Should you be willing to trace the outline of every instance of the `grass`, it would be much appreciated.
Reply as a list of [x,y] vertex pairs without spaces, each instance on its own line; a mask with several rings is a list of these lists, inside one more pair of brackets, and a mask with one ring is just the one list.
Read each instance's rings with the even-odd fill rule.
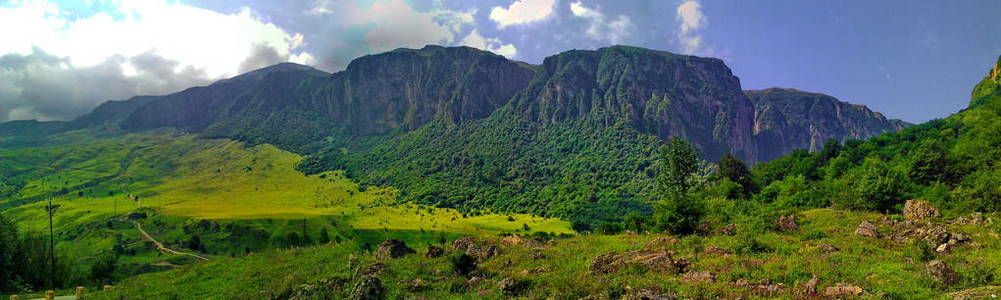
[[[479,272],[486,281],[471,287],[463,286],[467,279],[452,273],[448,257],[425,258],[419,246],[417,255],[382,261],[389,270],[378,275],[387,291],[386,298],[465,299],[504,299],[497,285],[502,278],[511,277],[530,283],[530,287],[522,296],[527,299],[574,299],[599,295],[613,299],[644,289],[652,289],[683,298],[802,298],[795,287],[817,276],[821,295],[824,287],[842,284],[857,285],[865,291],[861,298],[916,299],[939,298],[949,292],[1001,283],[996,252],[1001,249],[997,225],[980,227],[947,225],[948,230],[971,235],[972,242],[958,247],[950,254],[935,254],[935,258],[946,261],[961,274],[962,282],[953,286],[939,285],[925,271],[926,262],[917,258],[915,246],[910,243],[860,237],[853,233],[855,226],[863,220],[875,221],[883,216],[877,214],[820,209],[805,212],[798,216],[801,227],[793,232],[739,232],[734,236],[713,235],[676,237],[679,241],[666,247],[691,262],[687,270],[709,272],[717,277],[714,282],[689,282],[681,280],[682,274],[668,274],[630,267],[604,276],[588,273],[592,260],[600,254],[643,249],[648,242],[665,235],[585,235],[555,240],[552,244],[537,248],[524,245],[508,245],[493,238],[503,253],[478,264]],[[227,258],[160,273],[146,274],[120,282],[116,292],[98,294],[96,299],[190,298],[211,299],[285,299],[322,280],[339,283],[307,299],[342,299],[355,281],[354,267],[376,263],[376,259],[352,242],[289,250],[274,250],[238,258]],[[736,249],[748,235],[768,246],[756,252],[734,254]],[[767,280],[772,285],[782,286],[777,291],[767,292],[754,287]],[[427,287],[417,290],[408,289],[409,280],[422,279]],[[731,254],[705,254],[704,248],[718,246]],[[832,244],[840,250],[828,253],[819,248],[820,244]],[[734,282],[747,279],[751,287],[735,287]],[[824,237],[810,236],[813,231],[826,232]],[[525,273],[538,267],[544,271],[537,273]]]
[[[114,215],[122,216],[141,208],[150,216],[142,222],[147,230],[171,248],[184,248],[193,234],[201,235],[208,249],[202,251],[218,256],[246,254],[247,250],[258,251],[282,245],[274,239],[289,232],[300,234],[305,221],[308,234],[315,243],[321,229],[329,230],[330,237],[373,244],[389,237],[402,237],[415,244],[464,235],[491,235],[540,231],[556,233],[570,233],[567,222],[527,215],[500,215],[487,212],[477,215],[464,215],[452,209],[397,203],[395,190],[389,188],[361,187],[338,171],[306,176],[293,168],[302,157],[267,144],[250,147],[242,143],[223,139],[201,139],[171,131],[105,136],[84,129],[55,136],[44,145],[28,148],[0,149],[0,174],[16,175],[25,182],[15,196],[0,201],[22,232],[48,233],[47,200],[57,207],[54,222],[60,252],[73,254],[73,259],[85,262],[100,252],[108,251],[117,245],[129,245],[134,251],[119,260],[132,268],[164,261],[186,262],[180,258],[160,254],[146,246],[136,244],[138,235],[131,223],[111,220]],[[197,229],[202,219],[218,225],[212,230]],[[229,231],[238,227],[244,235]]]

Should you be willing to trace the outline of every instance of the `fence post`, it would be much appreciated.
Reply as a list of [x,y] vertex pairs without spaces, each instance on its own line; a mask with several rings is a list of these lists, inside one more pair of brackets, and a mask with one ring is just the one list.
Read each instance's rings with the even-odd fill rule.
[[75,294],[76,299],[79,300],[84,299],[84,287],[80,286],[79,285],[76,289]]
[[55,294],[55,292],[51,290],[45,292],[45,299],[48,300],[54,300]]

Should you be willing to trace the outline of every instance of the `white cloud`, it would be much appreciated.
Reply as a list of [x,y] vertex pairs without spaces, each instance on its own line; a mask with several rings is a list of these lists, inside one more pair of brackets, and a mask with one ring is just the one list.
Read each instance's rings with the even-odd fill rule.
[[[167,1],[125,0],[118,2],[117,12],[101,12],[85,18],[73,20],[63,17],[70,12],[61,10],[57,4],[43,0],[21,2],[18,6],[0,9],[0,28],[5,28],[4,38],[0,40],[0,50],[9,53],[29,54],[33,46],[59,57],[68,57],[73,66],[82,67],[91,66],[102,62],[112,55],[134,56],[147,51],[154,50],[163,57],[180,62],[184,66],[203,68],[212,77],[235,75],[241,63],[254,45],[266,45],[274,48],[283,55],[312,56],[301,49],[305,38],[300,34],[290,33],[271,23],[262,22],[252,14],[248,7],[234,14],[222,14],[212,11]],[[120,12],[120,18],[111,17]]]
[[596,40],[604,40],[616,45],[624,38],[629,35],[629,32],[634,26],[630,18],[625,15],[619,15],[615,20],[608,20],[607,17],[596,8],[592,8],[586,7],[581,1],[577,1],[570,4],[571,11],[574,16],[583,18],[589,20],[589,25],[585,33],[586,37]]
[[517,52],[517,50],[515,46],[511,44],[503,44],[498,38],[485,38],[479,34],[477,29],[473,29],[466,37],[461,40],[459,44],[489,51],[511,58],[515,56]]
[[545,19],[553,13],[553,6],[557,0],[516,0],[507,7],[493,7],[490,13],[490,19],[496,22],[499,28],[503,28],[511,25],[524,24],[540,21]]
[[[163,94],[237,74],[259,46],[273,50],[275,55],[270,58],[309,64],[314,61],[313,55],[303,49],[306,42],[302,34],[289,32],[271,23],[262,21],[246,7],[231,15],[185,5],[171,0],[122,0],[111,2],[114,7],[89,16],[73,17],[77,12],[62,7],[55,1],[27,0],[0,7],[0,57],[6,59],[0,69],[0,120],[29,118],[68,119],[87,111],[104,100],[125,98],[138,94]],[[258,59],[254,61],[281,62]]]
[[399,47],[418,48],[428,44],[452,44],[455,40],[456,32],[472,22],[475,11],[465,12],[457,12],[441,9],[424,12],[415,11],[410,5],[401,0],[376,3],[366,10],[352,5],[345,5],[341,9],[345,11],[349,24],[373,26],[365,35],[365,39],[368,45],[372,50],[379,51],[391,50]]
[[676,10],[676,20],[681,22],[677,37],[682,46],[683,51],[690,54],[698,52],[702,45],[702,37],[699,31],[706,23],[706,19],[701,10],[701,5],[697,2],[693,0],[687,0],[679,5]]

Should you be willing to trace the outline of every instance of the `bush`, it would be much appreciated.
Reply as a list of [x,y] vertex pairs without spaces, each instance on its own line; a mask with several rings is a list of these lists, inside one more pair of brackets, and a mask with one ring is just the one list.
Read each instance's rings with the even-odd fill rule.
[[699,198],[685,196],[670,200],[665,200],[656,204],[654,208],[654,219],[659,229],[676,234],[690,234],[695,232],[705,211],[705,207]]
[[768,245],[760,241],[756,237],[748,236],[740,236],[734,245],[733,250],[735,254],[745,255],[749,255],[763,253],[769,253],[774,251],[774,249]]
[[622,224],[617,222],[602,222],[597,227],[597,232],[601,234],[610,235],[620,234],[624,230]]
[[463,254],[452,255],[449,259],[453,272],[461,276],[468,277],[471,273],[477,269],[476,259],[468,254],[462,253]]
[[877,211],[887,212],[903,202],[908,189],[909,180],[902,171],[892,167],[886,163],[876,159],[867,159],[862,167],[850,170],[846,175],[835,182],[831,190],[834,195],[833,201],[836,206],[847,209]]

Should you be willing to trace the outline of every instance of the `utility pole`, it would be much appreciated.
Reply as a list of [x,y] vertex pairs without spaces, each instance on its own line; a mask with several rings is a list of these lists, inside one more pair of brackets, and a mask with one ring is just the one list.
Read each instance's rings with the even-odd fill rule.
[[49,279],[50,283],[50,287],[53,291],[55,288],[55,263],[56,265],[54,250],[54,239],[53,220],[54,208],[52,205],[52,200],[50,197],[48,200],[48,208],[47,206],[49,220],[50,238],[50,277]]

